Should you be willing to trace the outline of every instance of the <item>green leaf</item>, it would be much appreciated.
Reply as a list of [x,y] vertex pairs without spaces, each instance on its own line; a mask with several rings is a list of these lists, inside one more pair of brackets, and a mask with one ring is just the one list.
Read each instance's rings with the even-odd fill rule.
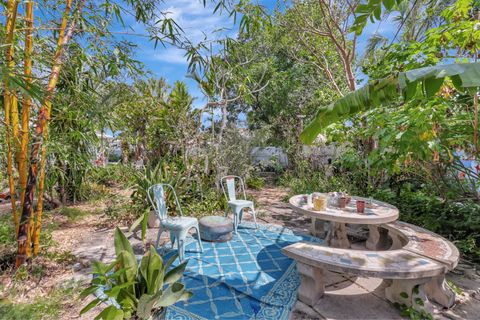
[[414,286],[414,287],[412,291],[412,293],[416,295],[419,294],[419,285],[418,285]]
[[407,293],[406,292],[402,292],[398,295],[401,295],[399,296],[405,299],[407,299],[409,297]]
[[383,4],[387,10],[391,10],[394,6],[395,4],[395,0],[383,0]]
[[114,239],[115,250],[117,257],[122,251],[126,251],[129,253],[134,256],[134,252],[132,247],[130,243],[121,230],[117,227],[115,230]]
[[452,83],[457,90],[459,91],[463,91],[465,89],[462,86],[462,81],[460,77],[461,76],[455,75],[453,76],[450,77],[450,78],[452,81]]
[[141,318],[142,319],[148,319],[151,315],[153,307],[155,300],[153,299],[153,295],[145,294],[143,294],[138,301],[137,309],[136,312],[137,316]]
[[119,265],[124,271],[125,278],[121,276],[120,275],[121,281],[122,283],[129,282],[134,282],[136,277],[137,269],[137,261],[135,255],[129,252],[125,251],[121,251],[117,256],[117,261]]
[[98,298],[96,298],[89,303],[83,308],[81,309],[80,314],[81,315],[87,312],[96,306],[100,303],[102,302],[102,300]]
[[424,303],[422,299],[420,298],[416,298],[415,301],[416,304],[422,306],[424,306]]
[[180,301],[184,301],[188,299],[192,296],[191,292],[185,290],[185,288],[183,284],[177,282],[172,285],[166,289],[163,293],[158,299],[154,305],[156,307],[166,307],[174,304]]
[[375,12],[373,12],[376,19],[379,20],[381,19],[381,6],[377,6],[374,11]]
[[394,101],[398,94],[397,90],[398,86],[398,80],[395,75],[390,77],[373,81],[364,87],[357,90],[345,96],[326,107],[320,108],[313,120],[303,131],[300,136],[302,142],[308,144],[312,143],[320,132],[327,126],[332,123],[345,119],[349,116],[359,112],[364,111],[376,104]]
[[94,320],[123,320],[124,316],[124,312],[121,310],[112,305],[110,305],[94,318]]
[[167,284],[171,284],[179,280],[183,276],[185,268],[186,268],[188,261],[185,261],[180,264],[169,271],[167,272],[164,278],[164,283]]
[[79,296],[81,300],[85,298],[91,294],[93,294],[97,289],[98,291],[98,287],[94,285],[87,288],[82,291]]
[[444,82],[444,78],[428,78],[423,81],[423,84],[425,92],[427,98],[433,97],[439,90]]
[[150,249],[142,258],[139,269],[147,287],[145,289],[148,294],[154,294],[163,287],[164,273],[163,261],[156,251],[154,247],[150,245]]
[[164,269],[167,270],[178,257],[178,254],[176,253],[172,255],[167,261],[164,265]]

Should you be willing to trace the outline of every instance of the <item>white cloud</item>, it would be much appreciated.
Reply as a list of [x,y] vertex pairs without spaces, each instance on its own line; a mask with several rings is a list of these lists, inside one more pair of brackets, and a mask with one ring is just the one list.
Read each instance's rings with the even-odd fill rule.
[[208,1],[205,7],[202,0],[178,0],[172,5],[162,9],[163,12],[167,12],[167,16],[174,19],[183,30],[187,38],[196,44],[204,39],[206,35],[210,39],[217,39],[228,34],[232,34],[233,20],[225,13],[221,14],[220,12],[214,13],[214,4]]
[[153,50],[151,51],[149,60],[155,60],[165,62],[171,64],[186,64],[187,60],[185,56],[185,51],[177,48],[175,47],[168,47],[166,48],[162,47],[158,47],[157,50]]
[[[236,35],[233,25],[233,20],[225,13],[221,14],[220,12],[213,14],[214,6],[209,1],[205,7],[202,0],[179,0],[166,2],[170,6],[165,6],[159,9],[175,21],[182,29],[186,38],[187,38],[195,45],[202,41],[206,38],[210,40],[223,38],[227,35],[232,37]],[[160,45],[155,49],[143,49],[144,58],[151,61],[161,61],[169,64],[184,65],[188,64],[185,55],[185,51],[168,45],[164,47]],[[135,28],[142,26],[135,26]]]

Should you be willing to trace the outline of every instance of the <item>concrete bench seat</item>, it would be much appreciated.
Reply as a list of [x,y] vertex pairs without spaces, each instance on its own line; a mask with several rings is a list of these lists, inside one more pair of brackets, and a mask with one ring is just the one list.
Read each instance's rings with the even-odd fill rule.
[[301,277],[301,284],[298,294],[299,300],[311,306],[315,305],[324,294],[325,286],[324,274],[326,270],[362,276],[374,277],[389,280],[390,284],[385,290],[385,296],[389,301],[411,306],[420,311],[433,312],[433,307],[429,300],[434,301],[445,307],[451,307],[455,300],[455,293],[445,284],[445,274],[457,265],[459,257],[459,253],[456,247],[446,239],[424,229],[401,222],[397,222],[383,226],[393,238],[393,243],[397,248],[391,250],[379,251],[340,249],[307,242],[301,242],[290,245],[283,249],[284,254],[297,261],[297,269]]

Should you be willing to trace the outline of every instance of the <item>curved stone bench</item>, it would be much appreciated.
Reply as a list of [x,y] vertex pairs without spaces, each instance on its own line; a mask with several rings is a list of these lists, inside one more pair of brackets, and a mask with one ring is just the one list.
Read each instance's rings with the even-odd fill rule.
[[456,247],[446,239],[424,229],[401,222],[381,226],[399,238],[393,244],[403,243],[403,247],[397,249],[385,251],[377,251],[342,249],[327,247],[315,243],[301,242],[287,246],[282,250],[284,254],[297,261],[297,269],[301,277],[301,284],[298,294],[299,300],[313,307],[324,294],[324,270],[334,271],[362,276],[367,276],[391,280],[391,284],[385,289],[385,296],[389,301],[412,306],[418,310],[432,312],[434,307],[430,304],[429,299],[438,303],[445,307],[451,307],[455,300],[455,293],[445,284],[445,273],[454,268],[458,262],[459,253]]

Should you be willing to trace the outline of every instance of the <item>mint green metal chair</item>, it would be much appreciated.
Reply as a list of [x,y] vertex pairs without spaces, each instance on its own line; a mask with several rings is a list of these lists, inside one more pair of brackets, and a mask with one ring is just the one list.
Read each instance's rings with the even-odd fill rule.
[[[234,176],[230,175],[221,178],[221,182],[222,190],[226,198],[227,202],[227,207],[225,213],[227,217],[229,209],[233,211],[234,218],[233,222],[234,224],[234,232],[237,233],[237,227],[241,222],[243,214],[244,209],[250,209],[254,219],[255,227],[258,228],[254,206],[254,204],[252,201],[246,200],[246,195],[245,190],[244,183],[242,178],[238,176]],[[243,194],[243,199],[237,199],[236,194],[237,189],[236,185],[237,180],[238,181],[241,193]]]
[[[201,241],[198,222],[197,218],[191,217],[184,217],[174,188],[168,184],[157,184],[150,187],[147,192],[148,198],[159,218],[160,224],[155,247],[158,248],[161,235],[163,231],[168,231],[170,235],[170,239],[172,248],[177,241],[178,254],[180,261],[184,260],[186,236],[191,228],[195,228],[198,242],[201,252],[203,252],[202,242]],[[169,188],[173,194],[176,206],[178,210],[179,216],[173,217],[169,217],[166,201],[166,188]]]

